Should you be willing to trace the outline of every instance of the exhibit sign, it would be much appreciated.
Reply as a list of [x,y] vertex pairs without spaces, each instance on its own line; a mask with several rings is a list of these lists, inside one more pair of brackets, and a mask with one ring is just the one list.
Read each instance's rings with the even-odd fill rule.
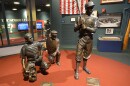
[[71,22],[75,22],[75,18],[71,18]]
[[113,28],[106,28],[106,30],[105,34],[113,34],[114,30]]

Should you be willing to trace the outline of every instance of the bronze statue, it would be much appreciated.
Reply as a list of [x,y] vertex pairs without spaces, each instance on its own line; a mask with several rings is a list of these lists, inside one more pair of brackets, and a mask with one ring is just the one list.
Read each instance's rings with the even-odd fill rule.
[[48,37],[51,30],[50,26],[51,26],[50,20],[47,20],[47,22],[45,24],[46,36],[47,37]]
[[[95,6],[93,2],[91,1],[90,1],[86,4],[85,5],[86,14],[79,16],[75,24],[74,30],[75,32],[79,31],[79,38],[76,51],[76,66],[75,73],[74,75],[75,79],[79,79],[79,66],[82,59],[82,56],[83,58],[83,69],[86,73],[90,74],[91,73],[86,66],[87,61],[90,57],[92,51],[92,47],[93,33],[95,33],[96,25],[96,23],[97,19],[91,16],[93,7]],[[83,53],[83,56],[82,55]]]
[[48,53],[49,57],[48,55],[48,59],[52,65],[53,64],[56,62],[57,65],[60,65],[60,55],[61,55],[59,50],[60,42],[58,38],[57,37],[57,33],[58,35],[57,31],[53,30],[49,33],[51,34],[47,37],[46,42],[46,46]]
[[21,49],[20,56],[21,54],[21,59],[22,59],[21,61],[23,69],[23,71],[24,79],[27,80],[29,79],[29,81],[36,81],[37,77],[36,78],[37,72],[35,66],[40,66],[40,69],[43,74],[47,74],[46,70],[50,67],[50,65],[42,59],[42,44],[39,42],[34,42],[31,34],[29,33],[25,34],[25,38],[24,36],[26,42],[22,48]]

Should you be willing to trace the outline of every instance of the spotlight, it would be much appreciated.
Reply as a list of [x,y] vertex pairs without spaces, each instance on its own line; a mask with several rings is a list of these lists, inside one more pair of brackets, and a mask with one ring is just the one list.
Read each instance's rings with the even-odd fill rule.
[[50,4],[46,4],[46,7],[50,7]]
[[41,11],[41,9],[37,9],[37,11]]
[[13,8],[12,10],[17,10],[17,8]]
[[18,2],[14,2],[14,4],[21,4]]

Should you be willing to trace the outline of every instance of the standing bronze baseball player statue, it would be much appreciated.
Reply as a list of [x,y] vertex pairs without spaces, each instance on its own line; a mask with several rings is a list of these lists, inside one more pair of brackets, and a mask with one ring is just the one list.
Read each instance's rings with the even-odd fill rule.
[[50,36],[47,37],[46,42],[46,46],[48,53],[49,56],[48,57],[49,62],[52,64],[54,64],[56,62],[57,65],[60,65],[60,55],[61,55],[59,50],[60,42],[58,38],[57,37],[58,32],[56,30],[52,30],[50,33]]
[[87,61],[90,57],[92,51],[92,47],[93,33],[95,33],[96,25],[96,23],[97,19],[91,16],[93,7],[94,7],[94,4],[91,0],[86,4],[85,5],[86,14],[79,16],[76,22],[74,29],[75,33],[77,31],[79,31],[79,38],[76,51],[76,66],[75,73],[74,75],[75,79],[79,79],[79,69],[80,63],[82,59],[83,56],[83,69],[86,73],[90,74],[91,73],[86,66]]
[[31,34],[30,33],[26,33],[24,39],[25,37],[26,44],[24,44],[24,45],[21,49],[20,56],[21,54],[21,59],[22,59],[21,61],[23,69],[23,71],[24,79],[27,80],[29,79],[29,81],[36,81],[37,77],[36,78],[37,72],[35,66],[40,66],[40,69],[43,74],[46,74],[44,73],[48,74],[47,73],[46,71],[50,66],[49,64],[42,59],[42,44],[39,42],[34,42]]

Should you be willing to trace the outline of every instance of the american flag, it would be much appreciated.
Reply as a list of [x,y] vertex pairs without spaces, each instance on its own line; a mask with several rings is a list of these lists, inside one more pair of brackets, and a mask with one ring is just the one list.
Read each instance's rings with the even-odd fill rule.
[[[60,0],[60,14],[80,14],[80,12],[82,13],[85,13],[85,5],[88,2],[88,0]],[[78,10],[77,1],[78,1],[78,4],[79,4],[79,10]],[[79,11],[80,10],[80,11]]]

